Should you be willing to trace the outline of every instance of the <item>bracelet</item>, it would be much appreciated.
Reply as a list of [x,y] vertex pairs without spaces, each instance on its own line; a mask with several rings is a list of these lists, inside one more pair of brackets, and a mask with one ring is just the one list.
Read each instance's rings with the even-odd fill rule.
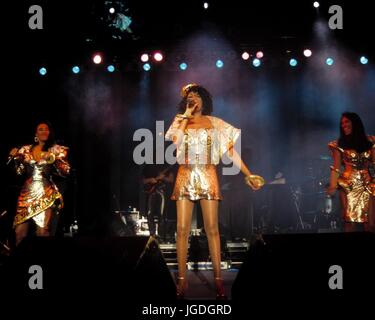
[[184,119],[190,119],[193,117],[191,116],[187,116],[183,114],[177,114],[176,117]]
[[332,166],[330,166],[330,168],[331,170],[336,172],[340,174],[340,170],[336,168],[335,168]]

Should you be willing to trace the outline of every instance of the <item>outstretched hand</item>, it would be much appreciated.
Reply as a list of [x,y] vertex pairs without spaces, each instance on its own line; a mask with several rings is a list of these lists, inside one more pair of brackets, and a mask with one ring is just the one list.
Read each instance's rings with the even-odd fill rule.
[[255,191],[260,189],[265,183],[264,179],[260,176],[256,175],[250,175],[246,177],[245,178],[245,183],[249,186]]

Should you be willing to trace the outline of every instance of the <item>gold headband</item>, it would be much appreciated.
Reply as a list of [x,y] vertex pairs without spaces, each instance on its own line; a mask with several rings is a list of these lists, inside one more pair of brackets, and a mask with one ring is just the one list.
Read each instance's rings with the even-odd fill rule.
[[189,83],[191,84],[188,84],[183,87],[182,86],[181,92],[181,96],[184,98],[186,98],[192,87],[198,87],[198,84],[194,83]]

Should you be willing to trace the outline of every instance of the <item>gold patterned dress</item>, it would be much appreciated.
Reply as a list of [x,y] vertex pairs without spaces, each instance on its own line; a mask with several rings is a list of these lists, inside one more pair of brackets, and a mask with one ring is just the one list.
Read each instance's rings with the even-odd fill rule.
[[[183,134],[183,138],[180,144],[177,148],[177,160],[179,167],[174,188],[171,199],[176,200],[188,199],[193,201],[202,199],[215,200],[221,200],[222,198],[217,176],[216,167],[219,163],[221,158],[235,143],[240,135],[240,130],[235,128],[221,119],[213,116],[205,116],[211,121],[211,128],[195,129],[186,129]],[[181,118],[176,117],[167,132],[165,136],[167,140],[172,140],[177,133]]]
[[52,179],[52,174],[57,174],[61,176],[65,176],[69,174],[70,166],[67,160],[67,152],[68,148],[60,145],[53,145],[48,151],[54,155],[54,161],[49,163],[44,160],[36,161],[33,156],[32,151],[32,145],[27,145],[20,148],[14,158],[16,166],[16,171],[18,175],[26,174],[26,180],[21,190],[18,200],[16,214],[13,225],[15,227],[32,218],[37,225],[42,228],[47,227],[48,222],[45,217],[45,211],[49,208],[60,210],[63,205],[62,196]]
[[[345,222],[353,222],[360,223],[369,222],[370,198],[375,196],[375,181],[370,175],[369,168],[372,162],[371,153],[375,146],[375,137],[370,136],[369,139],[373,144],[372,148],[360,153],[354,150],[344,149],[340,148],[337,141],[331,141],[328,145],[331,151],[336,150],[340,152],[342,164],[345,170],[339,173],[338,183],[339,187],[344,194],[343,209],[343,218]],[[338,171],[336,167],[331,169]]]

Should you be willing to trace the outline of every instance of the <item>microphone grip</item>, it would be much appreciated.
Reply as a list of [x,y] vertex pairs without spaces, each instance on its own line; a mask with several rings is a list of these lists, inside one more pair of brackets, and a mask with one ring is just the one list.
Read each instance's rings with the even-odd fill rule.
[[194,105],[194,100],[188,100],[187,103],[188,107],[193,107]]
[[6,165],[10,165],[9,164],[13,159],[13,157],[12,156],[8,156],[8,161],[7,159]]

